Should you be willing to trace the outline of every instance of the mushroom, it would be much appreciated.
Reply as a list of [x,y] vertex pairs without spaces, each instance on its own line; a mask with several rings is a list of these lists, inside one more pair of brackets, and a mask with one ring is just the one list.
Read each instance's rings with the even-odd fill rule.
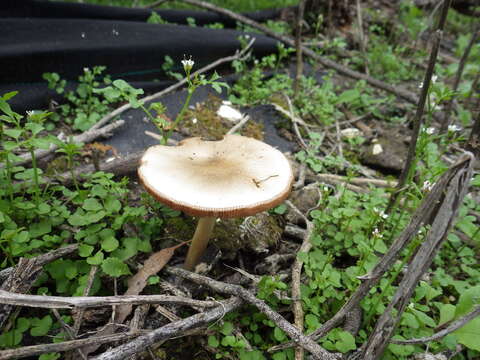
[[293,179],[292,170],[288,161],[282,153],[269,145],[254,139],[237,135],[226,135],[221,141],[205,141],[197,137],[186,139],[180,142],[178,146],[168,146],[158,145],[149,148],[141,158],[138,176],[147,191],[159,201],[174,209],[182,211],[199,219],[184,265],[186,269],[193,270],[206,248],[217,218],[246,217],[271,208],[283,202],[288,196],[291,190]]

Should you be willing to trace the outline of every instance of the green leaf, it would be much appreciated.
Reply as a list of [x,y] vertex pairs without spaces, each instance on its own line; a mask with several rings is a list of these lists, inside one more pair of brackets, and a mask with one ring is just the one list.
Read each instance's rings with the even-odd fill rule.
[[61,356],[61,354],[57,353],[44,353],[46,354],[41,354],[38,359],[39,360],[56,360],[60,358]]
[[53,323],[53,321],[50,315],[46,315],[46,316],[40,319],[41,318],[33,318],[32,321],[32,327],[30,331],[31,336],[45,336],[49,331]]
[[23,336],[21,332],[15,330],[15,329],[10,331],[9,331],[0,335],[0,347],[11,348],[16,346],[20,344],[23,338]]
[[38,223],[32,224],[29,230],[31,239],[32,238],[36,238],[49,233],[51,232],[51,225],[50,221],[45,220]]
[[356,89],[345,90],[342,94],[340,94],[337,100],[338,105],[339,104],[344,103],[349,103],[359,98],[359,91]]
[[152,275],[154,276],[150,276],[147,280],[147,284],[150,285],[154,285],[159,283],[160,281],[160,277],[156,275]]
[[13,129],[5,129],[3,132],[4,134],[17,140],[21,135],[23,132],[23,130]]
[[214,348],[217,348],[220,344],[217,338],[218,337],[216,337],[212,335],[211,334],[208,338],[208,345]]
[[222,339],[221,344],[224,346],[231,346],[231,347],[235,346],[236,342],[236,340],[235,336],[229,335],[227,336],[226,336]]
[[232,332],[234,328],[233,324],[231,322],[225,321],[220,331],[223,335],[230,335]]
[[84,244],[80,244],[78,249],[79,251],[79,255],[82,257],[88,257],[90,256],[94,249],[94,247],[90,245]]
[[117,212],[121,209],[121,202],[113,196],[108,196],[105,201],[105,209],[108,211],[112,213]]
[[21,317],[17,319],[16,326],[15,330],[23,333],[24,332],[30,328],[30,319],[22,317]]
[[78,274],[78,270],[76,264],[72,262],[67,262],[66,260],[64,270],[66,278],[70,280],[74,279]]
[[284,332],[284,331],[277,327],[275,327],[274,330],[274,337],[277,341],[281,342],[285,340],[286,340],[286,336]]
[[472,178],[471,185],[476,186],[480,186],[480,175],[476,175],[473,179]]
[[119,244],[118,240],[115,237],[111,236],[101,240],[101,248],[107,252],[111,252],[118,248]]
[[438,326],[442,325],[454,319],[456,310],[456,306],[455,306],[451,304],[442,304],[440,308],[440,317],[439,321]]
[[339,331],[339,336],[340,340],[335,343],[335,346],[340,352],[345,353],[349,351],[357,349],[356,348],[356,346],[355,339],[352,334],[346,331],[341,331],[340,333]]
[[471,311],[476,304],[480,304],[480,285],[469,289],[463,292],[460,297],[456,308],[455,317],[457,318],[467,314]]
[[25,129],[31,131],[32,135],[36,135],[42,131],[44,130],[44,128],[41,124],[30,122],[29,122],[25,125]]
[[131,273],[127,265],[120,260],[119,259],[110,257],[105,260],[102,264],[102,270],[108,275],[114,277],[119,277],[123,275],[127,275]]
[[102,209],[103,207],[101,203],[97,200],[93,198],[89,198],[84,201],[82,208],[88,211],[97,211]]
[[91,265],[99,265],[103,262],[104,258],[104,255],[102,251],[98,251],[94,256],[90,257],[87,258],[87,263]]
[[469,322],[465,325],[453,333],[457,336],[458,342],[473,350],[480,351],[480,340],[479,342],[480,334],[480,318],[478,317]]

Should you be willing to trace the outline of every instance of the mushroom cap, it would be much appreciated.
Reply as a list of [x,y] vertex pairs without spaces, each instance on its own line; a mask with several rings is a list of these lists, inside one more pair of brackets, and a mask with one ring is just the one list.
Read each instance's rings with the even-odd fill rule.
[[148,192],[161,202],[172,208],[194,216],[227,218],[249,216],[271,208],[283,202],[289,195],[293,181],[292,170],[288,161],[282,153],[269,145],[254,139],[237,135],[226,135],[221,141],[205,141],[197,137],[186,139],[180,142],[178,146],[168,146],[158,145],[149,148],[142,157],[138,171],[139,178]]

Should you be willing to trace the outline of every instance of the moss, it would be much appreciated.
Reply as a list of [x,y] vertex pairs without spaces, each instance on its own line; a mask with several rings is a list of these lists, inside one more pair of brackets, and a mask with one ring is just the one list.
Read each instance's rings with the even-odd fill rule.
[[[220,140],[229,130],[234,124],[230,121],[223,118],[217,115],[217,111],[222,103],[222,99],[210,94],[205,102],[197,104],[194,109],[187,111],[182,122],[182,132],[188,136],[197,137],[201,137],[208,140]],[[240,134],[260,140],[263,140],[263,125],[250,120],[241,130]]]

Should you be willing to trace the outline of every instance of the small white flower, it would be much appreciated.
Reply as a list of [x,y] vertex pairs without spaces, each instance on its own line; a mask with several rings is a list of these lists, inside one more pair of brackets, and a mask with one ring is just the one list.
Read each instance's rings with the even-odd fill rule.
[[81,38],[85,38],[86,36],[85,32],[81,32]]
[[429,127],[425,129],[426,134],[431,135],[435,132],[435,129],[433,127]]
[[114,36],[118,36],[119,34],[119,32],[117,30],[113,29],[112,28],[112,33]]
[[454,124],[448,126],[448,131],[453,132],[457,132],[463,129],[461,127]]
[[425,191],[431,191],[433,187],[433,184],[428,180],[427,180],[423,183],[422,190]]
[[29,116],[29,117],[34,115],[35,113],[35,111],[31,110],[33,111],[26,111],[27,116]]
[[373,211],[376,213],[382,218],[384,219],[388,218],[388,215],[382,210],[380,210],[375,207],[374,206]]
[[196,124],[198,122],[197,118],[193,118],[192,121],[193,124]]
[[84,67],[83,70],[85,72],[89,72],[89,68],[88,67]]
[[435,83],[437,81],[438,77],[437,75],[433,75],[431,81],[432,79],[432,83]]
[[375,228],[372,234],[375,237],[381,238],[384,236],[379,232],[378,228]]
[[423,87],[423,83],[424,85],[423,81],[421,82],[420,83],[418,87],[420,89],[424,88]]
[[189,59],[185,59],[181,61],[182,64],[184,68],[185,72],[189,72],[193,67],[194,66],[194,62],[191,58]]

